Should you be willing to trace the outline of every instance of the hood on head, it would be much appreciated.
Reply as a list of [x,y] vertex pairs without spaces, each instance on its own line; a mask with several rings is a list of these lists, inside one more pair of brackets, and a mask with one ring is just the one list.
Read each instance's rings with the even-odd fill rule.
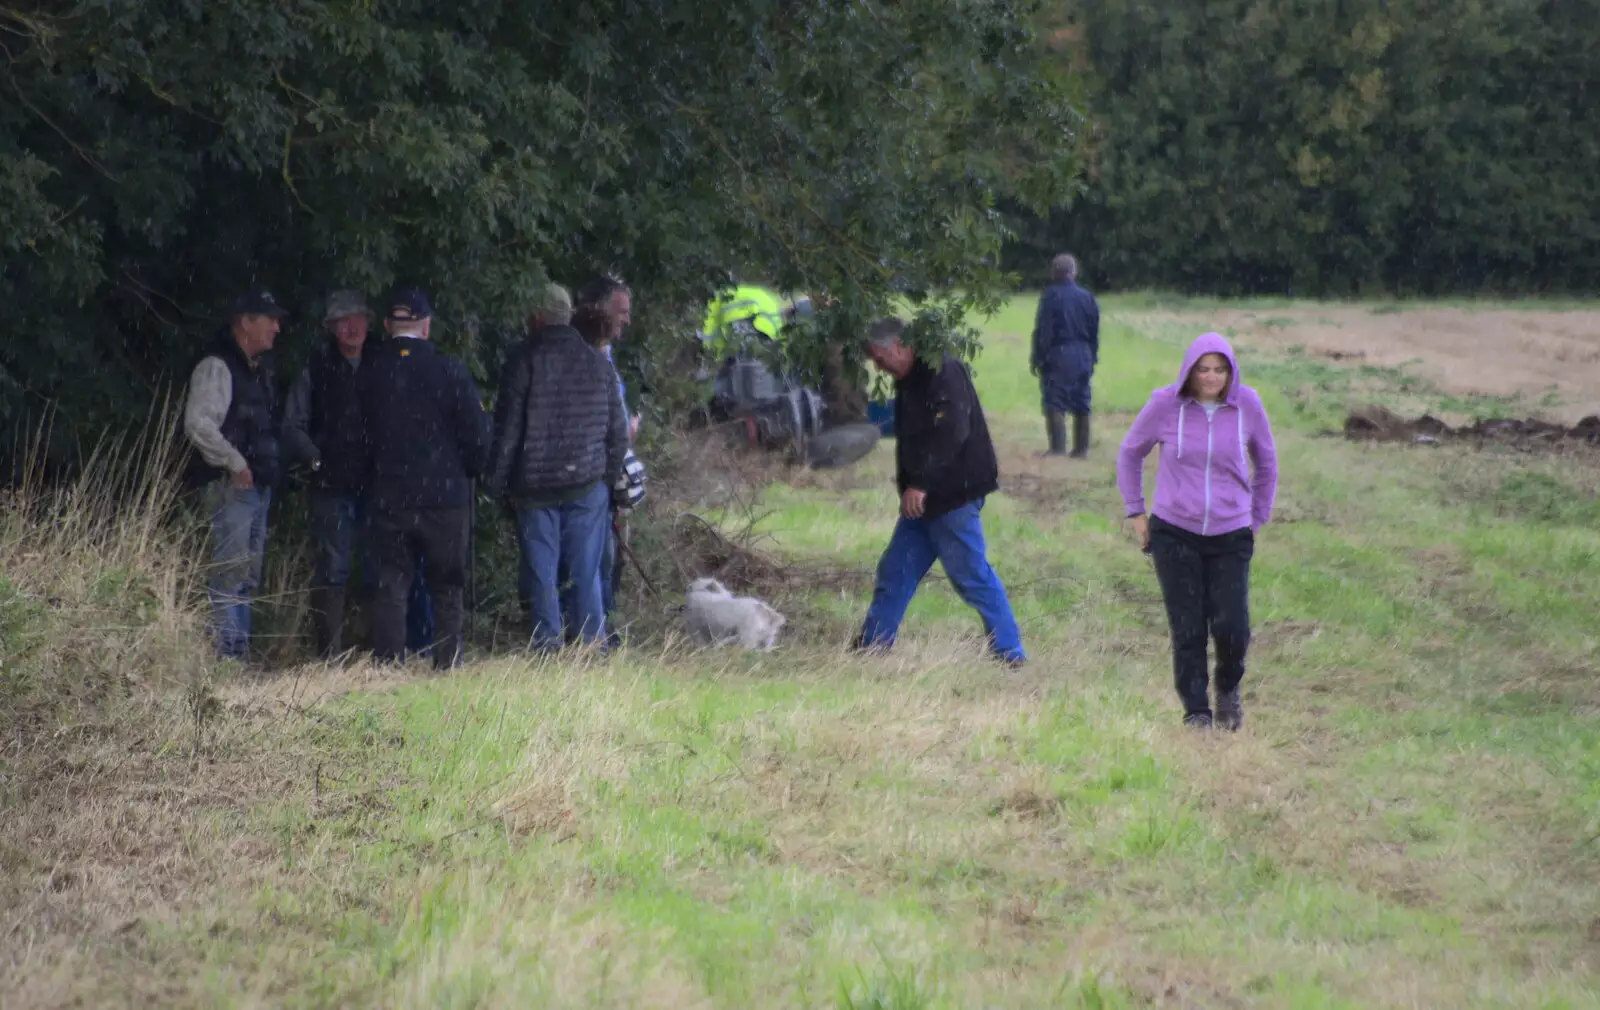
[[1229,363],[1231,375],[1225,402],[1232,403],[1242,383],[1242,379],[1235,354],[1231,346],[1223,336],[1215,332],[1208,332],[1197,338],[1186,351],[1176,385],[1173,388],[1175,394],[1180,394],[1191,373],[1201,358],[1207,354],[1214,353],[1223,355]]

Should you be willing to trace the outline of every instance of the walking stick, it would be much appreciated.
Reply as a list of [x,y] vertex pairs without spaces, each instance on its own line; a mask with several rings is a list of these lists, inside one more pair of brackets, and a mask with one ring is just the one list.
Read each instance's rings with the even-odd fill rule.
[[[642,581],[651,594],[660,599],[661,595],[649,578],[630,546],[620,535],[619,531],[617,542],[619,549],[619,558],[624,555],[632,562]],[[617,528],[614,519],[614,532]],[[619,572],[621,567],[619,560]]]
[[476,479],[469,478],[469,507],[467,522],[468,556],[467,560],[466,617],[462,644],[464,652],[466,632],[471,629],[475,621],[477,605],[476,568],[476,511],[477,507],[476,486]]

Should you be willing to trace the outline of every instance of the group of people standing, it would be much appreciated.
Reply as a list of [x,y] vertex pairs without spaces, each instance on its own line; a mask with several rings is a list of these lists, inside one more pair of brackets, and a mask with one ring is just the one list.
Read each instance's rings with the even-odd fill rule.
[[[525,338],[504,364],[492,425],[466,366],[432,347],[430,299],[416,288],[395,292],[383,315],[388,339],[374,345],[367,335],[372,314],[358,293],[337,292],[328,299],[328,338],[293,386],[281,435],[269,354],[285,312],[266,290],[249,291],[232,305],[229,325],[203,354],[191,377],[184,426],[194,451],[189,473],[211,516],[215,561],[210,584],[217,649],[226,657],[244,657],[249,647],[251,598],[260,578],[272,492],[283,480],[285,455],[308,466],[313,476],[312,516],[319,560],[311,602],[321,654],[337,656],[353,545],[364,539],[376,572],[372,609],[372,653],[382,661],[404,656],[406,607],[421,565],[436,603],[435,666],[452,667],[461,660],[467,543],[475,479],[513,510],[520,552],[519,592],[531,618],[531,644],[542,651],[573,642],[611,644],[620,520],[642,492],[630,446],[638,428],[610,351],[631,319],[631,291],[617,279],[603,276],[581,291],[576,308],[567,290],[552,284],[537,294]],[[1224,337],[1208,332],[1189,347],[1175,383],[1154,391],[1119,448],[1116,481],[1141,546],[1152,557],[1169,619],[1176,685],[1189,726],[1238,729],[1244,721],[1239,689],[1249,642],[1248,577],[1256,533],[1271,517],[1278,475],[1272,429],[1259,395],[1241,382],[1237,359]],[[939,560],[958,594],[979,613],[993,655],[1014,668],[1028,660],[1004,585],[987,559],[981,516],[986,498],[1000,487],[997,458],[970,371],[952,355],[929,361],[904,342],[905,322],[891,317],[873,326],[864,351],[894,381],[898,522],[877,567],[874,595],[854,647],[887,651],[923,576]],[[1092,295],[1077,284],[1077,260],[1064,254],[1053,262],[1056,283],[1040,299],[1030,362],[1042,388],[1050,455],[1067,455],[1065,417],[1073,417],[1071,456],[1088,456],[1091,377],[1099,356],[1099,309]],[[1144,461],[1160,449],[1154,507],[1147,511],[1142,484]],[[1207,639],[1217,648],[1215,684],[1208,673]]]
[[631,319],[631,292],[619,279],[601,276],[582,291],[576,308],[567,289],[551,284],[537,294],[525,338],[507,361],[492,422],[468,368],[432,345],[433,307],[426,293],[413,287],[394,291],[383,312],[384,340],[369,337],[373,313],[359,291],[330,294],[323,322],[329,332],[291,388],[281,418],[272,351],[286,311],[268,290],[256,288],[233,300],[227,325],[204,350],[190,376],[182,424],[190,452],[185,476],[211,523],[211,628],[219,656],[243,660],[250,654],[253,597],[261,581],[272,498],[294,464],[308,471],[311,524],[317,559],[310,601],[318,652],[327,659],[341,655],[349,581],[357,554],[370,577],[370,647],[379,661],[397,661],[418,648],[415,615],[431,599],[433,614],[432,659],[436,668],[452,668],[462,660],[468,556],[477,481],[505,500],[515,514],[522,556],[518,590],[532,620],[532,642],[543,650],[571,641],[606,642],[614,604],[616,529],[642,493],[642,472],[630,450],[639,419],[626,411],[626,391],[609,352]]
[[[1154,390],[1119,448],[1116,484],[1140,546],[1153,560],[1169,621],[1175,683],[1189,727],[1238,730],[1245,721],[1240,691],[1250,637],[1248,581],[1256,534],[1271,518],[1277,487],[1276,449],[1271,425],[1259,394],[1243,384],[1235,354],[1223,336],[1207,332],[1187,349],[1175,383]],[[985,498],[999,487],[996,455],[968,368],[952,356],[926,361],[902,341],[904,323],[892,318],[875,326],[866,345],[869,358],[894,379],[898,521],[877,568],[873,598],[854,647],[867,650],[888,650],[921,579],[938,559],[959,596],[979,613],[992,655],[1012,668],[1027,662],[1018,625],[1003,585],[987,559],[981,519]],[[1089,450],[1090,382],[1099,357],[1099,309],[1092,295],[1077,284],[1077,259],[1065,253],[1053,261],[1054,284],[1040,298],[1029,359],[1040,380],[1050,455],[1067,455],[1065,417],[1073,417],[1072,458],[1086,458]],[[1144,463],[1153,450],[1160,458],[1153,508],[1147,510],[1143,487]],[[1215,643],[1215,682],[1208,668],[1208,639]]]

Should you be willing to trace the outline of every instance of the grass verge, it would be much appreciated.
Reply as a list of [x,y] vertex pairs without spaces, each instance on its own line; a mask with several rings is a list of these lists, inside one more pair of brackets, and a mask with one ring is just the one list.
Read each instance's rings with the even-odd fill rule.
[[1082,466],[1031,457],[1043,437],[1023,344],[1032,306],[1020,303],[994,321],[978,374],[1008,488],[984,512],[993,559],[1011,589],[1034,662],[1012,675],[984,661],[971,616],[938,577],[922,589],[893,658],[867,661],[843,652],[894,509],[885,449],[844,475],[801,475],[764,496],[758,528],[781,558],[854,576],[783,591],[804,635],[771,656],[689,652],[677,646],[546,665],[502,657],[449,678],[309,667],[266,681],[224,683],[200,709],[170,691],[150,691],[137,722],[34,741],[7,754],[0,835],[0,996],[7,1007],[142,1002],[165,1005],[1037,1007],[1042,1006],[1594,1006],[1600,976],[1600,620],[1600,534],[1591,520],[1598,471],[1593,456],[1361,445],[1326,438],[1273,370],[1293,361],[1249,360],[1278,425],[1284,475],[1278,522],[1263,532],[1252,589],[1255,631],[1244,734],[1198,740],[1177,725],[1158,591],[1146,560],[1125,541],[1110,477],[1114,444],[1153,384],[1171,381],[1185,334],[1142,328],[1111,305],[1098,378],[1095,457]]

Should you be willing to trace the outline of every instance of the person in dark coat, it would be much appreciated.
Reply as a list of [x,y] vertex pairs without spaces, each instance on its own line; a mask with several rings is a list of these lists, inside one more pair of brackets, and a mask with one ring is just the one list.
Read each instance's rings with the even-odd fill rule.
[[205,510],[211,516],[212,564],[208,586],[212,609],[211,630],[220,658],[248,659],[253,595],[260,583],[266,545],[268,516],[273,490],[281,476],[278,411],[271,351],[286,312],[269,291],[259,287],[237,297],[230,307],[229,322],[200,357],[191,374],[186,394],[182,431],[191,450],[184,483],[200,492]]
[[1040,379],[1049,446],[1047,455],[1066,455],[1066,414],[1073,418],[1071,457],[1087,458],[1090,437],[1091,379],[1098,360],[1099,338],[1099,308],[1092,294],[1077,284],[1078,264],[1074,256],[1062,253],[1052,261],[1053,285],[1040,297],[1032,339],[1031,370]]
[[[308,469],[310,525],[316,560],[309,602],[317,654],[326,660],[340,655],[344,648],[342,632],[350,575],[359,561],[363,576],[362,589],[370,591],[375,578],[365,545],[368,521],[362,501],[365,460],[359,381],[361,365],[375,353],[379,344],[368,336],[373,315],[362,292],[342,289],[329,295],[323,321],[329,332],[291,387],[283,421],[284,447],[289,458]],[[433,635],[432,601],[425,582],[425,563],[420,554],[407,606],[407,651],[422,652],[431,646]]]
[[473,479],[484,471],[490,435],[476,386],[463,363],[439,352],[430,343],[432,308],[425,292],[406,288],[394,296],[384,324],[391,338],[362,369],[360,389],[364,431],[365,472],[364,491],[377,570],[377,586],[371,614],[373,653],[381,661],[398,661],[404,656],[406,599],[411,588],[418,553],[424,558],[437,613],[433,665],[444,670],[459,664],[463,650],[464,601]]
[[508,360],[498,396],[488,482],[491,492],[506,497],[513,508],[526,571],[531,575],[530,603],[533,647],[543,652],[559,648],[564,639],[560,592],[563,575],[572,582],[572,638],[587,642],[605,642],[606,626],[600,570],[612,509],[628,445],[628,426],[612,363],[568,324],[549,325],[530,333]]
[[901,339],[905,324],[896,318],[875,324],[868,345],[868,357],[895,380],[896,479],[900,497],[900,518],[878,566],[874,595],[855,647],[872,650],[891,648],[906,610],[921,581],[936,559],[941,562],[957,594],[979,613],[993,654],[1008,665],[1021,666],[1026,660],[1019,629],[1002,583],[987,559],[980,515],[987,495],[998,489],[998,464],[982,408],[967,368],[948,354],[935,365],[922,360]]

